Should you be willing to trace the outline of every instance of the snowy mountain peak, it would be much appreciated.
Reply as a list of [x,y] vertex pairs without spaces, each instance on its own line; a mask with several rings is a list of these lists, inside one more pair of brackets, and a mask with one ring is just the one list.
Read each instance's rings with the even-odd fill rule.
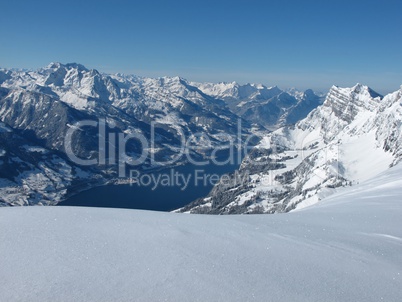
[[208,95],[227,101],[235,101],[237,102],[245,100],[267,100],[283,92],[276,86],[271,87],[267,87],[262,84],[253,84],[249,83],[242,85],[236,82],[227,83],[225,82],[221,82],[219,83],[190,83],[194,86],[198,88],[203,92]]
[[52,62],[45,67],[48,69],[56,69],[60,68],[62,64],[58,62]]
[[69,63],[63,64],[59,62],[52,62],[44,69],[52,69],[56,70],[62,68],[69,70],[72,69],[76,69],[80,71],[89,71],[84,65],[76,63]]
[[315,96],[315,94],[313,90],[312,89],[308,89],[303,92],[303,96],[306,98],[313,96]]
[[363,97],[381,100],[384,97],[366,85],[365,85],[358,83],[356,85],[350,88],[342,88],[338,86],[332,86],[330,92],[332,90],[340,92],[340,93],[354,97],[354,96],[358,95],[362,96],[359,98]]
[[365,85],[357,83],[353,88],[354,93],[359,94],[368,95],[372,98],[379,98],[380,100],[384,97],[382,95],[376,92],[369,87]]
[[162,77],[158,78],[159,82],[161,86],[168,85],[186,85],[189,83],[185,79],[178,76],[171,77],[167,76]]
[[324,106],[331,107],[336,117],[340,118],[348,122],[354,119],[357,113],[362,110],[367,110],[372,111],[376,107],[383,97],[378,93],[373,90],[367,86],[361,84],[357,84],[350,88],[342,88],[338,86],[333,86],[330,90],[324,103]]

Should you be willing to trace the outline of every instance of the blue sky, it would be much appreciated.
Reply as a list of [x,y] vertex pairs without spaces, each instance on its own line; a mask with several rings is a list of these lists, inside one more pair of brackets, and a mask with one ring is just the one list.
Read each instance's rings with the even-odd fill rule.
[[0,26],[2,45],[0,49],[0,67],[35,68],[42,67],[53,61],[67,62],[77,62],[104,72],[120,72],[148,76],[178,75],[193,81],[237,81],[241,83],[256,82],[283,87],[311,88],[326,91],[331,85],[350,86],[360,81],[383,93],[398,89],[402,82],[402,0],[366,1],[289,1],[260,1],[256,0],[240,1],[157,1],[91,1],[18,1],[0,0],[1,15]]

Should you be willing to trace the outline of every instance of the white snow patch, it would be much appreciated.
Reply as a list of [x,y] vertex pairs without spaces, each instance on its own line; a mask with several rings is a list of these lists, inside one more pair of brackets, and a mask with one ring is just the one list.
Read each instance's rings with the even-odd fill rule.
[[31,152],[36,152],[45,154],[49,151],[44,148],[38,146],[34,146],[24,145],[20,147],[24,148],[26,151]]

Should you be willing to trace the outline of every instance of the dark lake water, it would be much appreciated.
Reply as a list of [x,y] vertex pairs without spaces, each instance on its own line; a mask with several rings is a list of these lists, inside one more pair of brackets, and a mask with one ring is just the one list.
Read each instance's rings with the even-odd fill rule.
[[[198,198],[206,196],[213,187],[213,177],[221,176],[227,173],[235,171],[239,167],[239,163],[233,164],[228,164],[220,166],[211,163],[203,166],[196,166],[188,164],[170,169],[164,169],[138,178],[142,185],[135,184],[108,185],[97,187],[81,192],[58,204],[60,206],[78,206],[101,207],[124,208],[162,211],[170,211],[181,207],[193,201]],[[182,176],[186,177],[187,188]]]

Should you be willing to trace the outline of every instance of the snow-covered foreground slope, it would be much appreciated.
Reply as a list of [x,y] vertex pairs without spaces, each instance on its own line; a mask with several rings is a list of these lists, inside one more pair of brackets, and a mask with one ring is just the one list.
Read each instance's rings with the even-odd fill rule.
[[266,215],[205,216],[110,209],[50,207],[0,208],[0,301],[241,301],[401,301],[402,290],[402,165],[397,165],[363,184],[347,188],[311,207],[288,214]]

